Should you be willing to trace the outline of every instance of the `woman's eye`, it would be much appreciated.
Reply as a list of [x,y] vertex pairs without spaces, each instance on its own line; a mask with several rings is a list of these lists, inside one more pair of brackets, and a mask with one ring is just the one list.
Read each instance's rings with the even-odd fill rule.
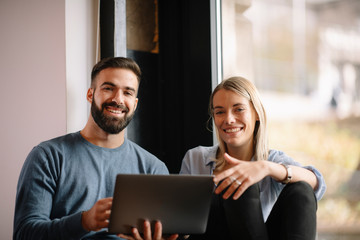
[[219,112],[215,112],[215,115],[219,115],[225,112],[221,111],[217,111]]

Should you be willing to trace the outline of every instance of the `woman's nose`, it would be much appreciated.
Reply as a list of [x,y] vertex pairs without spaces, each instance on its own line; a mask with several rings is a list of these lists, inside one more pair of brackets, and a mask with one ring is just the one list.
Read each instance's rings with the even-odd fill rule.
[[226,114],[225,123],[227,124],[231,124],[235,122],[235,118],[233,114],[231,112]]

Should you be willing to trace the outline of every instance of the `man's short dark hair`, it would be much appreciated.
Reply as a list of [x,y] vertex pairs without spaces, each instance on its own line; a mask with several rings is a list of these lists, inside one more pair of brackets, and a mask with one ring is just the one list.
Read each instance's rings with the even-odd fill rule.
[[93,68],[91,74],[91,85],[93,85],[96,77],[102,70],[109,68],[118,68],[131,70],[137,77],[139,85],[140,83],[141,76],[141,72],[140,68],[135,61],[129,58],[121,57],[108,57],[110,58],[105,58],[99,61]]

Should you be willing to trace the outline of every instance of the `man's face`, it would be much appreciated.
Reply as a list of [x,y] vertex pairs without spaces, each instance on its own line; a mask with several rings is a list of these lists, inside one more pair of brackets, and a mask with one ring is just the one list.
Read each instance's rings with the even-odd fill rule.
[[88,99],[91,103],[91,114],[96,124],[104,131],[110,134],[116,134],[122,131],[130,122],[134,114],[138,101],[137,97],[138,85],[138,81],[136,75],[131,70],[115,68],[109,68],[101,71],[95,79],[95,86],[88,91]]

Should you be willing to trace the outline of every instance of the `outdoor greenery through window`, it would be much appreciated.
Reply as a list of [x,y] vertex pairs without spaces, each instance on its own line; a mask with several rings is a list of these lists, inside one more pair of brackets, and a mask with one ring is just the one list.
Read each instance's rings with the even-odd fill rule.
[[270,148],[282,150],[304,165],[313,165],[323,173],[328,187],[325,195],[318,205],[318,239],[357,239],[360,235],[360,1],[354,0],[222,0],[222,48],[223,78],[238,75],[245,77],[253,81],[260,91],[269,118]]

